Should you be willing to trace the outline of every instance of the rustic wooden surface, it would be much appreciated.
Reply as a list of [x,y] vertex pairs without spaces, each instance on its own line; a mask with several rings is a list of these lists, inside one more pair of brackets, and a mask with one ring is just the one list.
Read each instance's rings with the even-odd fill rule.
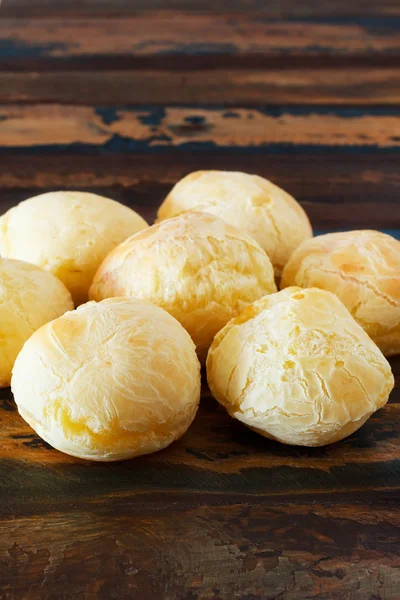
[[[289,190],[304,205],[317,232],[363,227],[379,228],[400,237],[400,3],[396,0],[336,0],[169,0],[4,0],[0,9],[0,213],[26,197],[53,189],[85,189],[119,199],[152,220],[158,205],[175,181],[195,168],[237,169],[262,174]],[[0,394],[0,600],[20,599],[257,600],[399,600],[400,594],[399,482],[400,358],[391,360],[398,383],[389,404],[348,440],[323,449],[291,448],[263,439],[229,418],[204,389],[200,412],[186,436],[161,453],[120,464],[92,464],[61,455],[39,439],[18,416],[9,389]]]

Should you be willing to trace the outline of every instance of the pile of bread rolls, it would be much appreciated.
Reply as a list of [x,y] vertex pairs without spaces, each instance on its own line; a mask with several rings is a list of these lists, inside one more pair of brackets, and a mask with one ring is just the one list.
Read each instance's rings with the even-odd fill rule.
[[162,449],[185,433],[195,416],[200,398],[200,364],[205,364],[210,390],[230,415],[264,436],[289,444],[316,446],[332,443],[350,435],[387,401],[395,381],[385,356],[400,353],[400,241],[377,231],[355,231],[314,237],[306,213],[290,195],[262,177],[236,172],[194,172],[178,182],[159,208],[157,223],[150,226],[132,210],[108,198],[81,192],[51,192],[24,201],[0,217],[0,386],[11,386],[20,414],[44,440],[65,453],[82,458],[107,461],[125,459]]

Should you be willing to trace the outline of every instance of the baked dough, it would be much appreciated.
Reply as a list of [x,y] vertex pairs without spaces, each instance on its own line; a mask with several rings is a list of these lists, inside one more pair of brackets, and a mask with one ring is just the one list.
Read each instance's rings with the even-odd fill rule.
[[220,217],[233,226],[242,229],[255,239],[268,254],[274,267],[275,273],[279,279],[283,268],[291,254],[300,243],[312,236],[312,229],[306,213],[293,197],[271,182],[259,176],[240,172],[210,171],[197,171],[188,175],[176,184],[160,207],[158,213],[158,220],[174,217],[184,212],[192,210],[210,213]]
[[97,303],[90,302],[42,327],[27,341],[18,357],[13,370],[12,389],[20,414],[43,439],[59,450],[81,458],[103,461],[121,460],[163,449],[181,436],[188,428],[196,413],[200,396],[200,367],[192,340],[177,321],[157,306],[136,299],[116,298]]
[[89,294],[91,299],[98,300],[115,296],[134,296],[161,306],[177,319],[190,334],[196,345],[200,360],[205,360],[206,354],[214,336],[231,318],[237,315],[249,304],[264,295],[276,291],[272,265],[267,255],[257,243],[248,235],[235,229],[217,217],[202,213],[186,213],[180,216],[153,226],[133,236],[112,251],[106,258],[96,274]]
[[390,365],[366,333],[355,321],[337,296],[324,290],[290,287],[276,294],[264,297],[244,310],[242,314],[228,323],[216,336],[208,354],[207,363],[208,383],[213,394],[229,413],[262,435],[289,444],[309,446],[320,446],[340,440],[357,430],[374,412],[385,404],[394,385]]
[[400,241],[378,231],[362,230],[322,235],[303,243],[293,254],[283,273],[281,288],[293,285],[304,287],[317,287],[331,291],[339,297],[357,321],[366,331],[386,356],[400,354]]
[[51,274],[34,265],[17,260],[0,258],[0,387],[5,387],[10,385],[12,367],[18,354],[26,340],[40,327],[46,323],[60,316],[73,308],[72,298],[69,292],[61,281]]
[[40,195],[24,201],[4,214],[0,219],[0,255],[33,263],[51,272],[62,280],[70,291],[76,306],[87,301],[88,290],[98,267],[109,251],[131,235],[146,227],[147,223],[133,210],[113,200],[89,193],[57,191]]

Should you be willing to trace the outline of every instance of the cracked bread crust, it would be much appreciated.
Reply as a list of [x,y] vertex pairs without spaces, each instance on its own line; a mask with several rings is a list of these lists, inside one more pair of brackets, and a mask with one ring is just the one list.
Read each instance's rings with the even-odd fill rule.
[[209,213],[222,218],[231,225],[243,230],[256,240],[269,256],[275,270],[275,274],[279,279],[283,268],[291,254],[300,243],[312,236],[312,229],[306,213],[294,198],[273,183],[259,176],[240,172],[210,171],[197,171],[188,175],[178,182],[161,205],[158,212],[158,222],[189,211]]
[[305,242],[293,253],[283,272],[281,284],[281,289],[293,285],[304,287],[317,287],[335,293],[345,305],[356,320],[366,331],[386,356],[400,354],[400,241],[378,231],[366,230],[321,235]]
[[26,341],[36,330],[46,323],[73,309],[73,302],[70,294],[62,282],[51,274],[32,264],[12,259],[0,258],[0,387],[10,386],[11,373],[15,359]]
[[76,306],[87,301],[88,291],[96,270],[109,251],[131,235],[148,226],[145,220],[131,209],[113,200],[91,193],[71,191],[59,191],[42,194],[24,201],[12,208],[0,218],[0,254],[6,257],[18,259],[33,263],[56,275],[68,287]]
[[310,446],[320,446],[340,440],[357,430],[372,414],[386,403],[394,384],[390,366],[380,351],[336,296],[323,290],[292,287],[263,298],[251,305],[239,317],[231,320],[216,336],[207,357],[207,377],[212,394],[226,409],[228,413],[261,434],[287,444]]
[[42,327],[26,343],[14,366],[12,381],[12,389],[20,414],[40,436],[54,447],[68,454],[82,458],[103,461],[122,460],[162,449],[181,436],[188,428],[196,413],[200,396],[200,367],[192,340],[178,322],[157,306],[136,299],[114,298],[98,303],[90,302]]
[[164,221],[138,233],[124,242],[108,255],[96,274],[89,293],[90,299],[97,300],[114,296],[134,296],[161,306],[177,319],[189,333],[196,344],[199,357],[203,361],[214,336],[231,318],[237,315],[248,305],[262,296],[276,291],[273,269],[268,256],[250,236],[233,228],[221,219],[205,213],[186,213],[178,217]]

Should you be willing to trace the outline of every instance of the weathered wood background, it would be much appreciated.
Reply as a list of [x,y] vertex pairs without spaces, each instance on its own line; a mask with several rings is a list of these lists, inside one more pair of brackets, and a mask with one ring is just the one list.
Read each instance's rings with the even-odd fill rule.
[[[4,0],[0,8],[0,212],[29,196],[53,189],[85,189],[118,199],[152,219],[157,207],[174,182],[188,172],[197,168],[235,169],[263,174],[291,192],[307,209],[316,232],[363,227],[378,228],[400,237],[400,5],[398,0],[303,0]],[[324,449],[289,448],[263,439],[227,417],[204,390],[201,409],[191,429],[178,443],[158,454],[119,464],[92,464],[64,456],[40,440],[18,416],[8,389],[0,394],[0,600],[28,599],[249,600],[348,600],[396,600],[400,599],[399,459],[400,359],[391,360],[398,384],[389,404],[348,440]]]

